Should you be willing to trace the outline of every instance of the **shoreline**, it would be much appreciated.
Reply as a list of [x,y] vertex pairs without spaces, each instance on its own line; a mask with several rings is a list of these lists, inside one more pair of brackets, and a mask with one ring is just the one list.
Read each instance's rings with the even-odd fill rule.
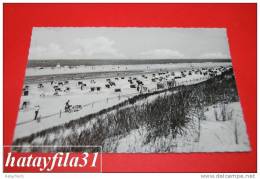
[[224,63],[194,63],[186,64],[188,63],[170,64],[160,64],[138,65],[140,64],[134,65],[123,65],[119,66],[111,65],[101,65],[93,67],[94,66],[80,66],[69,69],[65,67],[49,68],[42,69],[32,68],[26,68],[25,84],[31,84],[48,82],[52,81],[73,80],[96,79],[102,78],[125,77],[137,75],[148,74],[162,72],[168,72],[166,71],[174,72],[182,70],[189,70],[195,68],[212,67],[224,65],[222,66],[229,66],[233,64],[230,62],[226,62]]

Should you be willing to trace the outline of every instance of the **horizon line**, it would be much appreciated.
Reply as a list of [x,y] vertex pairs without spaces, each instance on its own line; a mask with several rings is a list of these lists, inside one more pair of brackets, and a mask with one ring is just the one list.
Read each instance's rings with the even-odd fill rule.
[[72,59],[74,58],[66,59],[61,59],[55,58],[57,59],[28,59],[29,61],[44,60],[87,60],[85,61],[90,60],[231,60],[231,58],[186,58],[170,59],[104,59],[106,58],[100,59]]

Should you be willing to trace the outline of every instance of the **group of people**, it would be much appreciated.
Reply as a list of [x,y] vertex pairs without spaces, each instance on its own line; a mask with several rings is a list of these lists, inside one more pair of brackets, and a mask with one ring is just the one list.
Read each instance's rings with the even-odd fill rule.
[[[34,116],[34,120],[38,120],[41,118],[39,118],[40,104],[39,106],[38,104],[34,106],[34,110],[35,114]],[[70,103],[70,100],[68,100],[65,104],[65,112],[69,112],[72,106]]]

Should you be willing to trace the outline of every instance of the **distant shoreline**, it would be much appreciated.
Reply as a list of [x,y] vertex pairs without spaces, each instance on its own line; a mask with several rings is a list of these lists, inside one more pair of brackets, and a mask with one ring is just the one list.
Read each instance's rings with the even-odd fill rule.
[[[97,67],[93,70],[89,69],[89,67],[78,68],[72,69],[64,68],[67,70],[61,70],[61,68],[56,68],[50,69],[50,67],[43,69],[34,68],[28,69],[27,74],[25,77],[25,82],[26,84],[42,82],[49,82],[54,80],[58,81],[69,80],[75,80],[90,79],[103,78],[124,77],[136,75],[147,74],[153,73],[171,71],[169,72],[176,71],[185,70],[193,68],[209,67],[210,66],[214,68],[215,64],[222,65],[226,65],[232,62],[210,63],[204,63],[192,63],[196,66],[190,65],[187,63],[184,65],[178,65],[183,63],[167,64],[149,64],[156,67],[152,68],[146,69],[146,65],[129,65],[129,68],[125,69],[125,68],[114,69],[113,66],[104,68],[104,66]],[[137,66],[142,66],[140,67]]]
[[[49,82],[54,80],[55,81],[74,80],[85,80],[89,79],[108,78],[120,77],[124,76],[125,77],[133,75],[147,74],[147,72],[143,71],[107,71],[103,72],[98,72],[82,73],[64,74],[47,75],[35,76],[26,76],[25,79],[25,84],[30,84],[42,82],[42,83]],[[148,72],[151,73],[153,72]]]
[[133,65],[152,64],[156,64],[177,63],[192,63],[219,62],[231,62],[231,59],[138,59],[140,60],[133,59],[129,60],[123,59],[118,59],[114,60],[108,59],[88,60],[80,59],[70,59],[62,60],[56,59],[48,60],[30,59],[32,60],[28,60],[27,68],[40,67],[54,67],[58,64],[61,66],[78,66],[83,65],[87,66],[106,65]]

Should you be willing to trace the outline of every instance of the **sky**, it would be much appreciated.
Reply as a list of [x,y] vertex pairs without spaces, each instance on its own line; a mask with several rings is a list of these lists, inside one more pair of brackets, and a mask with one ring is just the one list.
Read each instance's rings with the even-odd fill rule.
[[36,27],[38,28],[33,28],[29,53],[29,60],[66,59],[149,59],[225,59],[230,58],[228,40],[225,28],[132,28],[128,28],[88,27],[89,28],[81,27],[54,27]]

